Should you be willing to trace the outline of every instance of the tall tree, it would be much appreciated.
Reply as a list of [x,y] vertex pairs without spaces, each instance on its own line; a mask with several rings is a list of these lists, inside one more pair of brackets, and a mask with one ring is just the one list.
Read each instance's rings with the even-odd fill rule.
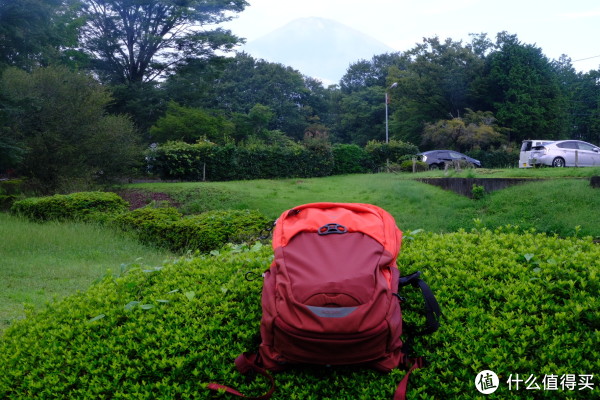
[[244,53],[240,53],[228,64],[223,73],[214,84],[218,108],[232,114],[237,113],[248,114],[257,103],[268,107],[275,114],[269,123],[268,130],[280,130],[298,140],[302,139],[306,128],[313,111],[309,99],[311,92],[307,86],[303,77],[298,71],[280,64],[255,59]]
[[578,139],[596,143],[600,143],[600,131],[597,129],[600,124],[600,77],[599,71],[590,71],[587,73],[576,72],[571,63],[571,59],[564,55],[551,63],[558,78],[561,90],[565,100],[563,103],[565,107],[567,121],[568,137],[574,139]]
[[18,165],[18,172],[36,181],[48,190],[56,190],[77,180],[94,181],[110,179],[129,172],[131,167],[142,160],[141,150],[138,146],[138,135],[129,119],[125,117],[105,114],[105,107],[111,100],[110,95],[104,87],[87,75],[70,71],[64,67],[36,68],[31,74],[13,67],[5,70],[0,81],[0,90],[5,97],[5,124],[26,151]]
[[72,50],[77,45],[77,32],[82,22],[76,18],[77,0],[0,0],[0,68],[4,66],[12,66],[27,70],[40,66],[44,66],[58,62],[66,62],[78,53]]
[[478,44],[465,44],[448,39],[442,42],[436,36],[432,38],[424,38],[422,43],[405,53],[412,61],[405,70],[391,69],[388,82],[398,82],[398,86],[394,91],[391,107],[393,111],[390,124],[390,134],[394,137],[417,144],[421,142],[420,137],[425,123],[431,123],[440,119],[459,118],[467,109],[472,107],[471,85],[475,78],[482,70],[484,63],[483,59],[474,49],[481,53],[481,36],[473,40]]
[[83,34],[83,45],[95,58],[95,69],[103,79],[112,83],[131,83],[152,81],[168,73],[181,63],[190,58],[199,58],[213,54],[215,50],[226,50],[231,49],[242,40],[228,31],[214,26],[233,18],[233,13],[241,12],[249,4],[244,0],[81,0],[84,4],[83,15],[88,19]]
[[558,139],[567,136],[565,99],[562,92],[555,72],[550,62],[543,54],[540,48],[530,45],[521,43],[516,36],[501,31],[497,36],[495,49],[488,55],[485,75],[487,98],[487,110],[492,110],[501,126],[511,129],[510,141],[518,141],[529,138]]

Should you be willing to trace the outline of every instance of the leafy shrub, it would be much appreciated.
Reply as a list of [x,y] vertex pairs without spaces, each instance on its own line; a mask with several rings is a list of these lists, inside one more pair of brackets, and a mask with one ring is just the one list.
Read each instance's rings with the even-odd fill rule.
[[222,247],[227,243],[238,243],[257,239],[262,231],[269,226],[269,220],[257,211],[243,210],[229,210],[225,211],[211,211],[201,214],[183,218],[170,224],[160,237],[161,242],[165,242],[172,251],[195,250],[206,252]]
[[354,144],[335,144],[332,148],[334,162],[332,174],[337,175],[369,172],[373,170],[372,160],[365,149]]
[[104,221],[112,217],[128,210],[128,203],[116,194],[109,192],[79,192],[66,195],[57,195],[45,197],[36,197],[15,201],[11,208],[11,212],[28,218],[36,221],[59,220],[95,220]]
[[[86,292],[77,294],[11,326],[0,341],[0,364],[5,368],[0,378],[0,398],[108,398],[117,399],[182,398],[213,398],[203,387],[209,381],[229,384],[248,394],[262,394],[269,384],[261,378],[249,382],[235,370],[233,359],[243,351],[256,350],[259,327],[261,280],[246,281],[246,271],[261,274],[271,261],[271,250],[259,243],[251,248],[237,246],[219,254],[178,261],[153,270],[134,269],[117,278],[109,277]],[[471,400],[478,395],[473,383],[476,375],[485,368],[497,372],[501,382],[495,398],[554,398],[587,399],[594,396],[589,390],[524,390],[509,392],[506,382],[511,374],[536,375],[540,385],[543,374],[591,374],[600,369],[597,353],[600,299],[600,248],[589,239],[561,238],[528,232],[518,233],[506,228],[494,231],[462,232],[442,235],[407,232],[398,263],[403,274],[420,270],[436,294],[444,314],[440,330],[433,335],[416,338],[415,353],[426,356],[430,364],[411,375],[409,398]],[[388,375],[357,367],[323,368],[296,368],[276,375],[278,386],[274,399],[389,399],[406,371],[394,371]],[[404,317],[410,323],[421,323],[421,297],[415,288],[404,288]]]
[[263,230],[270,224],[266,217],[256,211],[244,210],[210,211],[197,215],[183,217],[175,208],[157,208],[145,207],[120,216],[115,221],[117,225],[123,229],[134,232],[142,242],[152,244],[178,252],[189,250],[197,250],[203,252],[208,252],[219,248],[230,242],[238,243],[258,238]]
[[[403,172],[413,172],[413,161],[411,160],[406,160],[401,162],[400,166],[400,170]],[[421,172],[428,171],[430,166],[426,163],[421,161],[415,161],[414,164],[415,168],[415,172]]]
[[482,167],[487,168],[498,168],[517,167],[519,158],[519,151],[509,148],[507,149],[485,150],[474,150],[466,152],[467,155],[480,161],[481,161]]
[[381,168],[385,167],[388,162],[395,163],[404,161],[406,156],[416,155],[418,152],[417,146],[409,143],[396,140],[390,140],[389,143],[374,141],[370,141],[365,148],[365,149],[370,155],[373,161],[377,167]]
[[471,192],[472,196],[473,199],[478,200],[483,198],[485,194],[485,190],[484,186],[475,184],[473,184]]
[[0,210],[8,210],[12,206],[13,202],[19,199],[21,195],[23,188],[23,181],[19,179],[12,179],[10,180],[0,180]]

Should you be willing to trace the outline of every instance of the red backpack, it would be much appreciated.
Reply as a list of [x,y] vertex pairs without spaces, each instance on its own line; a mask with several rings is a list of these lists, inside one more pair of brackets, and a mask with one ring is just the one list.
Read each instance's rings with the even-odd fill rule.
[[[408,359],[406,344],[401,341],[402,329],[401,298],[398,294],[399,287],[410,284],[422,288],[427,312],[428,333],[436,330],[441,312],[433,294],[417,273],[401,278],[395,261],[401,247],[402,233],[389,213],[374,205],[351,203],[314,203],[300,206],[284,212],[277,221],[273,233],[274,262],[265,273],[262,296],[261,342],[257,354],[245,353],[236,359],[236,366],[242,374],[253,371],[267,376],[272,382],[271,391],[254,399],[269,399],[275,390],[274,382],[268,371],[281,371],[295,364],[340,365],[358,364],[368,365],[386,373],[397,367],[410,368],[394,395],[395,400],[404,399],[408,377],[413,370],[423,365],[423,358]],[[214,390],[223,389],[234,395],[250,398],[229,387],[212,383],[207,388]]]

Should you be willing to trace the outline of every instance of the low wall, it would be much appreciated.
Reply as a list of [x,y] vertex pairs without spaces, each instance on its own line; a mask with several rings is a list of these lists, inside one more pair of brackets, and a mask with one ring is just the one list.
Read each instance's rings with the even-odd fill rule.
[[533,182],[542,180],[544,179],[520,178],[423,178],[418,180],[418,181],[437,186],[443,189],[453,191],[459,194],[471,198],[473,185],[483,186],[486,193],[503,189],[507,187],[519,184]]

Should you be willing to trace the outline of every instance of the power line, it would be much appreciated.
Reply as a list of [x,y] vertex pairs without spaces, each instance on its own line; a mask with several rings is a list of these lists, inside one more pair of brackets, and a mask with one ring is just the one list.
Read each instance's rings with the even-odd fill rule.
[[576,60],[572,61],[575,62],[587,60],[600,57],[600,55],[595,55],[597,56],[593,56],[581,59]]

